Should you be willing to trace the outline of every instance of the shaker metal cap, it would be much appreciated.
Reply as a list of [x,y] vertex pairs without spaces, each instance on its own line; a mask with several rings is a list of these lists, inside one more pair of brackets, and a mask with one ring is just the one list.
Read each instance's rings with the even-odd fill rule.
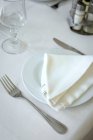
[[82,2],[86,5],[88,6],[90,4],[90,0],[83,0]]
[[84,5],[85,4],[80,1],[78,1],[76,8],[77,10],[81,11],[85,11],[86,6]]

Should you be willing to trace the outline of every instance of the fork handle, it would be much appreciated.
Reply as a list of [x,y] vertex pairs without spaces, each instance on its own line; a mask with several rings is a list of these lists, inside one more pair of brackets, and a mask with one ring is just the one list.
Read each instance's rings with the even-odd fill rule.
[[57,132],[61,134],[65,134],[67,131],[67,127],[62,123],[57,120],[49,115],[43,111],[32,102],[26,98],[22,95],[22,97],[28,101],[41,115],[48,123],[48,125],[49,123],[51,127]]

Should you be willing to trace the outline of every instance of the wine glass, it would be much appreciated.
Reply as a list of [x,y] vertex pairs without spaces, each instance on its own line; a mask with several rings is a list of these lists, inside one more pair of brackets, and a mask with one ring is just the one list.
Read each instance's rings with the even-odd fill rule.
[[3,40],[2,46],[3,50],[8,53],[13,54],[17,54],[23,52],[26,48],[26,43],[25,43],[17,38],[17,33],[19,29],[23,26],[24,26],[26,19],[26,15],[25,11],[26,12],[24,4],[25,4],[25,0],[3,0],[4,4],[4,5],[1,11],[1,19],[0,17],[1,23],[5,26],[7,26],[10,30],[11,34],[11,38],[7,39],[4,42]]

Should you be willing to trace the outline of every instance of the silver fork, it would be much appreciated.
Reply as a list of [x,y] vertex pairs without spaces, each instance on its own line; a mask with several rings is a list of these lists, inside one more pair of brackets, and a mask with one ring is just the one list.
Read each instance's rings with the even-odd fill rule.
[[57,120],[46,113],[36,106],[33,102],[29,101],[26,97],[24,97],[20,89],[17,88],[19,87],[16,87],[9,77],[6,75],[2,77],[1,78],[0,80],[2,84],[8,93],[13,97],[21,97],[25,99],[37,110],[48,123],[49,124],[50,124],[53,129],[57,132],[61,134],[65,134],[67,131],[67,127],[63,124]]

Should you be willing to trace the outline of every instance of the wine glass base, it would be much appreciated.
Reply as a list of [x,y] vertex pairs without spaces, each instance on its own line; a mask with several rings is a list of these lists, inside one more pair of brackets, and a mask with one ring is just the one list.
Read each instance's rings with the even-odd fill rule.
[[13,41],[12,39],[9,39],[5,40],[2,44],[2,49],[6,52],[10,54],[17,54],[21,53],[25,51],[27,47],[27,44],[24,42],[20,40]]

